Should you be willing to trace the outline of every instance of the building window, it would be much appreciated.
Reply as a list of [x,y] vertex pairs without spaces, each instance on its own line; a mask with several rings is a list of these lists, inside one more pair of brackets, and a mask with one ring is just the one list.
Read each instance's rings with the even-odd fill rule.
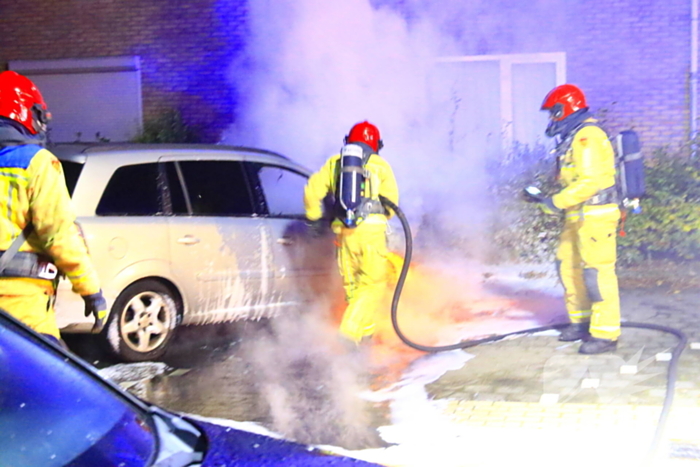
[[440,73],[446,73],[449,79],[440,81],[452,83],[451,95],[453,102],[454,141],[456,145],[468,145],[471,151],[477,148],[488,156],[507,153],[514,143],[533,145],[544,143],[544,130],[547,124],[547,115],[539,110],[543,99],[554,86],[565,83],[566,57],[564,52],[556,53],[443,57],[438,60]]

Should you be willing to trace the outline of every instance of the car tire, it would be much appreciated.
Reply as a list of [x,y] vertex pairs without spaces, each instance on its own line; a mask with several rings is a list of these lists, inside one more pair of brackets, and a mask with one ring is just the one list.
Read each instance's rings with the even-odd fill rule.
[[173,336],[178,323],[178,306],[171,290],[163,284],[154,280],[142,280],[131,285],[122,291],[113,304],[107,323],[101,335],[107,348],[123,361],[136,362],[153,360],[163,356]]

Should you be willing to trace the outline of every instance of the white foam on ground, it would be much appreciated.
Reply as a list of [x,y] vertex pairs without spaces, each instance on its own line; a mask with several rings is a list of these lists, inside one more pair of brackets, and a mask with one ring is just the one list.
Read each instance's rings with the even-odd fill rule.
[[[390,401],[392,424],[378,429],[383,440],[394,445],[386,448],[342,452],[347,455],[386,466],[399,467],[492,467],[529,465],[604,466],[639,465],[646,453],[654,431],[645,426],[620,432],[619,428],[562,429],[506,428],[468,426],[450,417],[446,410],[449,400],[429,400],[425,386],[449,371],[466,366],[473,355],[460,350],[422,357],[412,364],[399,381],[386,388],[362,395],[366,400]],[[511,265],[489,276],[488,281],[507,285],[511,291],[535,291],[558,296],[563,295],[552,266]],[[534,319],[505,320],[497,318],[455,325],[440,338],[443,344],[495,334],[502,334],[543,326]],[[558,331],[542,331],[535,335],[557,336]],[[522,310],[524,319],[529,312]]]
[[536,291],[558,296],[562,296],[562,287],[559,281],[555,268],[553,264],[506,264],[488,269],[492,275],[486,280],[487,283],[492,282],[497,282],[504,285],[509,286],[518,291]]
[[[391,412],[391,424],[377,429],[380,435],[391,447],[353,451],[333,446],[317,446],[327,451],[391,467],[491,467],[531,465],[545,466],[564,465],[574,467],[640,465],[654,434],[648,427],[620,428],[546,429],[479,427],[466,425],[451,417],[446,409],[450,403],[449,399],[430,400],[425,387],[449,371],[461,368],[475,356],[462,350],[427,355],[414,361],[404,373],[399,381],[377,391],[367,391],[360,394],[363,399],[376,402],[388,401]],[[521,310],[523,319],[507,320],[496,318],[454,325],[440,336],[441,345],[454,343],[460,340],[507,333],[542,326],[533,319],[527,319],[529,311]],[[543,275],[530,279],[533,266],[512,265],[501,269],[487,280],[509,285],[510,290],[532,290],[560,296],[561,291],[556,279],[544,274],[552,266],[541,266]],[[254,423],[202,418],[209,421],[244,430],[279,437]],[[536,335],[557,336],[557,331],[543,331]]]
[[430,400],[424,386],[439,378],[444,372],[460,368],[474,356],[459,350],[424,357],[416,361],[399,381],[390,387],[373,393],[381,396],[363,395],[367,399],[390,400],[392,424],[378,428],[382,440],[394,445],[386,448],[351,451],[335,449],[335,452],[382,465],[394,467],[492,467],[530,465],[550,466],[563,465],[569,467],[597,465],[602,466],[639,465],[646,453],[654,431],[647,426],[621,429],[613,427],[607,428],[582,427],[537,429],[532,428],[480,427],[465,425],[452,418],[446,410],[450,399]]

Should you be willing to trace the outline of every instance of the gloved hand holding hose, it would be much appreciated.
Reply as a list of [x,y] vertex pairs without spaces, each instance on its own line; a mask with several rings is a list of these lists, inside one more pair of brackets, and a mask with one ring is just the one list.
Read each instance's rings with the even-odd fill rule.
[[82,297],[85,302],[85,316],[94,315],[95,319],[95,322],[92,329],[93,332],[101,332],[104,326],[107,312],[107,304],[101,290],[94,294],[87,295]]

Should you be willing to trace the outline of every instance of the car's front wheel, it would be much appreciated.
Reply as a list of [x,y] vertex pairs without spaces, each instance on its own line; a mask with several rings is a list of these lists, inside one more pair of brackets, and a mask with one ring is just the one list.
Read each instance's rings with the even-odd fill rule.
[[124,289],[113,304],[107,324],[101,335],[108,349],[124,360],[133,362],[153,360],[163,355],[174,334],[177,323],[178,309],[172,293],[168,287],[158,281],[150,280],[145,280],[135,283]]

